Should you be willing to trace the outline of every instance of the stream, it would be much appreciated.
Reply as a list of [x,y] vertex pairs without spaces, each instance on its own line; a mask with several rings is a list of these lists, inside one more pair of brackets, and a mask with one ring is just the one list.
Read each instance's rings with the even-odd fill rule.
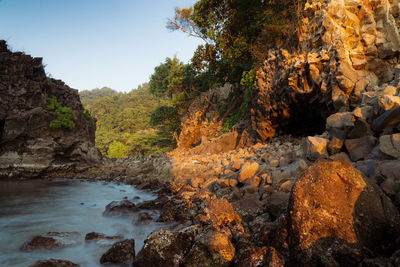
[[[107,244],[93,242],[85,243],[85,235],[90,232],[98,232],[110,235],[121,235],[125,238],[135,238],[135,253],[140,250],[147,235],[154,230],[167,225],[153,221],[138,223],[138,213],[123,217],[106,217],[102,215],[106,205],[115,200],[121,200],[125,197],[136,204],[140,202],[156,198],[155,194],[137,190],[132,186],[114,183],[94,182],[79,180],[55,179],[57,180],[1,181],[0,182],[0,266],[29,266],[38,260],[51,258],[69,260],[82,266],[102,266],[99,262],[100,257],[111,245],[115,240]],[[47,232],[73,232],[67,237],[70,246],[55,250],[37,250],[30,252],[19,251],[22,245],[36,235],[49,233]],[[157,218],[157,214],[153,213],[153,218]]]

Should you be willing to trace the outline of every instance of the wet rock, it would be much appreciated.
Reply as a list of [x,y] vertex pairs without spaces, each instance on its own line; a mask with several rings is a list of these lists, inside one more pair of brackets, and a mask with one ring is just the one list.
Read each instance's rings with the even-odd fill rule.
[[379,148],[381,152],[385,154],[394,158],[400,159],[400,133],[396,134],[390,135],[384,135],[379,138]]
[[184,266],[191,267],[228,267],[233,259],[235,254],[235,248],[230,240],[229,234],[219,231],[212,230],[205,233],[196,238],[195,242],[189,253],[185,256],[184,261]]
[[136,207],[139,209],[161,209],[166,202],[168,201],[168,197],[163,195],[161,195],[156,199],[142,202],[137,204]]
[[257,173],[259,166],[260,165],[256,162],[255,161],[249,160],[243,166],[240,171],[238,179],[238,182],[242,182],[249,178],[251,178]]
[[35,262],[34,264],[30,265],[30,267],[79,267],[80,265],[74,263],[66,260],[53,259],[49,259],[47,260],[40,260]]
[[303,141],[303,151],[307,158],[311,160],[316,160],[319,158],[325,158],[329,157],[327,149],[328,141],[326,138],[307,136],[309,137],[304,138]]
[[194,238],[194,234],[189,231],[183,231],[176,233],[174,233],[169,230],[161,229],[153,232],[148,236],[144,243],[143,248],[139,252],[136,257],[134,264],[139,267],[144,267],[151,266],[158,267],[175,266],[179,266],[182,261],[184,256],[190,249]]
[[345,142],[345,146],[347,150],[352,161],[357,161],[361,159],[367,159],[369,154],[370,154],[374,147],[376,143],[376,138],[372,136],[364,136],[364,137],[356,139],[347,139]]
[[[350,163],[342,159],[333,161],[320,160],[310,167],[302,178],[296,184],[292,191],[288,211],[290,215],[289,235],[292,241],[291,246],[296,247],[296,251],[304,257],[304,262],[308,261],[315,251],[325,251],[336,243],[343,242],[356,250],[358,246],[372,249],[383,248],[395,240],[400,234],[400,217],[398,211],[387,197],[382,192],[376,184],[367,179],[364,179],[359,171],[354,169]],[[358,253],[354,252],[353,256]]]
[[135,257],[135,240],[133,239],[126,239],[115,243],[108,251],[104,253],[100,259],[100,263],[104,264],[107,263],[123,263],[127,264],[133,262],[133,261]]
[[121,239],[122,237],[123,236],[116,235],[112,236],[106,235],[102,233],[95,232],[91,232],[85,235],[85,241],[89,241],[103,239]]
[[39,249],[48,249],[48,250],[61,248],[65,245],[62,242],[51,237],[47,237],[38,235],[38,236],[33,237],[31,240],[24,243],[20,249],[23,251],[31,251]]
[[131,213],[139,211],[139,210],[135,205],[134,203],[129,201],[130,200],[122,200],[120,201],[113,201],[107,205],[104,212],[103,213],[104,216],[122,216],[131,214]]
[[385,128],[389,126],[394,125],[400,122],[400,106],[399,106],[385,112],[374,120],[372,125],[372,129],[376,131],[381,131]]
[[141,213],[139,215],[139,221],[142,222],[146,221],[151,220],[153,219],[151,215],[149,213],[145,212]]

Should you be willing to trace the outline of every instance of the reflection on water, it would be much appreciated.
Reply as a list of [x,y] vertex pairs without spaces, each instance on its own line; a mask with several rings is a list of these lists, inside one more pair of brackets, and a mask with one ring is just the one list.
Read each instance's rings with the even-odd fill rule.
[[[136,253],[143,245],[143,241],[151,231],[164,225],[153,222],[146,224],[135,224],[138,214],[121,218],[106,217],[102,216],[105,206],[113,200],[120,200],[126,197],[131,200],[138,195],[140,199],[132,202],[149,200],[156,197],[152,194],[139,191],[128,185],[119,185],[112,183],[91,182],[75,180],[59,180],[50,181],[39,180],[27,181],[0,181],[0,266],[28,266],[37,260],[52,258],[69,260],[83,266],[100,266],[99,259],[108,247],[85,243],[84,238],[88,232],[100,232],[109,235],[121,235],[127,238],[134,238]],[[74,246],[50,251],[45,250],[29,252],[23,252],[19,251],[20,246],[35,235],[48,233],[46,232],[78,232]]]

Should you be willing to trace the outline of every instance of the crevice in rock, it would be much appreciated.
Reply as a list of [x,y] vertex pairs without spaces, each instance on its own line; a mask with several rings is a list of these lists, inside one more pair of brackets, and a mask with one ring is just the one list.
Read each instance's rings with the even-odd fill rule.
[[4,118],[0,120],[0,144],[3,136],[5,124],[5,118]]

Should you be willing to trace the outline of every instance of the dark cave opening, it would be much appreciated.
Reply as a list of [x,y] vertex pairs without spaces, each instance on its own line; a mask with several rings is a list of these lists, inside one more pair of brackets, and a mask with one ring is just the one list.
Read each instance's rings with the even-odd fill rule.
[[[322,134],[325,130],[326,122],[326,118],[331,114],[328,108],[324,105],[312,103],[313,104],[299,104],[291,106],[291,110],[290,117],[281,126],[282,131],[286,134],[290,134],[298,137],[307,136],[317,135]],[[308,101],[304,102],[300,101],[297,103],[307,103]]]

